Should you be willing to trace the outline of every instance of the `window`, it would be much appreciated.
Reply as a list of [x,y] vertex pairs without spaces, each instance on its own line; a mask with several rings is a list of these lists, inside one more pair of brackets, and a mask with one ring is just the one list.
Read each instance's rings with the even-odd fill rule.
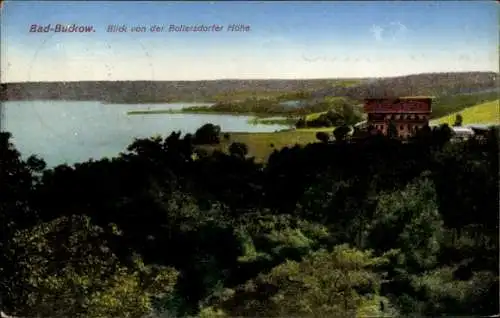
[[400,125],[400,130],[404,130],[404,125]]

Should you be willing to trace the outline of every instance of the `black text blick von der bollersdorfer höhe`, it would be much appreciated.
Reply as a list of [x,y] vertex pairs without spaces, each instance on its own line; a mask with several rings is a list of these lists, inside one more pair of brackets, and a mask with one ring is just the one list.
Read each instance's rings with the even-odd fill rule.
[[[137,27],[132,27],[125,25],[115,24],[113,25],[108,25],[106,31],[119,33],[131,31],[139,32],[139,31],[143,32],[147,31],[152,32],[219,32],[224,30],[224,26],[218,25],[217,24],[211,25],[188,25],[180,24],[160,25],[156,25]],[[246,32],[250,31],[250,26],[243,24],[230,24],[226,26],[226,32]]]

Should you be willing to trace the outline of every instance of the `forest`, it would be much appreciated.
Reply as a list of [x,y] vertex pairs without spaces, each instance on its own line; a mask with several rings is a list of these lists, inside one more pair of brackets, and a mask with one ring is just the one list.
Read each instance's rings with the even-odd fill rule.
[[272,317],[298,316],[319,317],[352,317],[418,315],[480,316],[497,314],[499,310],[498,214],[499,134],[497,129],[491,129],[485,137],[450,143],[450,127],[423,128],[409,143],[381,135],[371,135],[353,142],[340,138],[275,150],[266,162],[258,163],[248,155],[245,144],[233,142],[228,153],[198,151],[200,144],[221,142],[206,125],[192,136],[173,132],[168,136],[136,140],[117,157],[47,168],[42,157],[21,157],[9,133],[0,133],[0,272],[1,312],[18,317]]
[[291,96],[300,92],[304,92],[313,99],[320,99],[330,96],[340,96],[355,99],[361,99],[377,96],[412,96],[425,95],[436,96],[483,92],[498,89],[498,74],[494,72],[445,72],[441,73],[427,73],[385,78],[361,78],[301,79],[293,80],[289,79],[221,80],[186,81],[91,81],[0,83],[0,100],[4,101],[25,100],[55,100],[100,101],[109,103],[122,104],[185,102],[203,103],[236,101],[257,96],[273,96],[287,94]]

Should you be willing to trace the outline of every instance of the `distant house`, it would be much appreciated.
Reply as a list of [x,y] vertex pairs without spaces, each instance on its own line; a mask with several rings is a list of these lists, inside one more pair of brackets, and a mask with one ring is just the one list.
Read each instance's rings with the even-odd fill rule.
[[421,128],[429,123],[431,112],[432,97],[401,97],[397,98],[371,98],[365,100],[364,109],[368,116],[367,124],[386,135],[390,124],[394,125],[400,137],[407,137],[414,134],[417,129]]

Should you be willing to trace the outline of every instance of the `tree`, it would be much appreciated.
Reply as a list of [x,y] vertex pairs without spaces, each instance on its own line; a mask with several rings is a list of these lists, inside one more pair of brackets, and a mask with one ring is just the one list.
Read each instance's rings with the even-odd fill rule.
[[229,147],[229,151],[231,155],[243,158],[248,154],[248,147],[245,143],[237,142],[233,142]]
[[16,265],[8,255],[11,251],[9,245],[12,241],[14,235],[20,229],[32,226],[40,221],[39,212],[34,203],[34,191],[40,186],[41,176],[44,171],[45,165],[44,161],[33,156],[24,161],[20,153],[11,141],[12,134],[5,132],[0,132],[0,294],[0,305],[3,306],[0,310],[5,310],[12,309],[18,293],[25,289],[23,286],[18,284],[12,284],[12,280]]
[[426,178],[422,177],[407,185],[405,189],[382,194],[379,198],[369,236],[367,241],[371,243],[372,248],[387,251],[391,249],[400,249],[406,270],[417,272],[432,267],[436,261],[436,255],[440,247],[439,243],[443,234],[442,221],[438,210],[436,192],[433,182]]
[[316,139],[317,139],[322,142],[327,143],[329,141],[330,137],[326,132],[321,132],[321,131],[316,133]]
[[295,127],[299,129],[301,128],[305,128],[307,126],[307,122],[305,117],[301,117],[297,122],[295,126],[297,126]]
[[398,131],[396,126],[393,121],[390,121],[387,128],[387,135],[388,137],[393,139],[398,137]]
[[195,133],[193,142],[198,145],[205,144],[219,144],[220,142],[220,138],[221,128],[220,126],[209,123],[207,123],[198,129]]
[[453,135],[453,131],[449,126],[448,124],[444,123],[437,127],[434,127],[432,131],[432,140],[433,144],[439,148],[443,147],[444,145],[448,143]]
[[343,125],[334,129],[333,134],[335,138],[336,141],[339,142],[345,141],[350,130],[349,126],[345,125]]
[[139,256],[134,256],[128,266],[119,260],[107,243],[110,238],[121,235],[120,230],[111,224],[109,230],[94,225],[88,217],[82,216],[60,217],[50,222],[43,223],[29,229],[17,231],[8,246],[8,255],[16,270],[11,274],[10,287],[15,293],[7,295],[11,303],[15,304],[15,314],[29,316],[78,317],[137,317],[151,312],[153,297],[172,293],[177,277],[177,272],[171,268],[159,266],[145,266]]
[[421,144],[430,145],[432,141],[432,130],[428,124],[428,123],[424,125],[424,126],[417,130],[414,136],[411,138]]
[[427,316],[462,316],[466,315],[475,316],[490,316],[498,313],[499,303],[499,278],[498,273],[482,271],[471,273],[470,278],[464,279],[456,279],[455,274],[458,266],[444,266],[420,275],[415,275],[412,280],[412,287],[419,292],[426,295],[427,301],[420,301],[419,307],[422,315]]
[[457,114],[455,120],[454,125],[453,123],[453,127],[460,127],[462,126],[463,118],[461,114]]
[[359,315],[364,316],[376,316],[386,314],[380,310],[380,303],[387,301],[378,295],[381,282],[380,276],[372,270],[386,261],[382,258],[373,257],[369,252],[363,252],[343,246],[336,246],[332,252],[321,250],[308,255],[300,262],[288,260],[274,268],[267,274],[262,274],[233,290],[226,290],[219,301],[211,308],[212,312],[222,311],[229,316],[281,317],[292,316],[309,316],[318,317]]

